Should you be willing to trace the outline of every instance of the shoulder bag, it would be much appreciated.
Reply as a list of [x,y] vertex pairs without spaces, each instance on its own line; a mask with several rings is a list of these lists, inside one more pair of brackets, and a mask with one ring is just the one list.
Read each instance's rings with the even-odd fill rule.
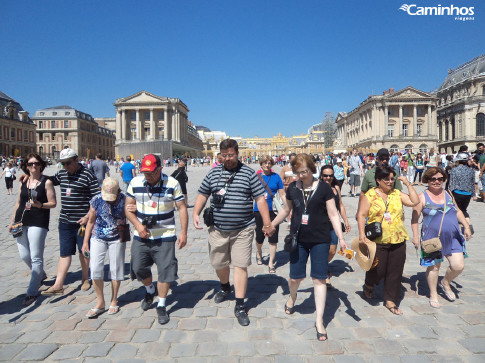
[[281,210],[283,209],[284,205],[279,194],[274,195],[268,185],[269,181],[268,179],[268,183],[265,183],[263,178],[261,174],[258,174],[258,178],[259,178],[261,183],[271,198],[273,202],[273,210],[276,214]]
[[429,254],[436,252],[442,249],[442,245],[440,240],[440,236],[443,222],[446,211],[446,197],[445,195],[444,209],[438,234],[438,236],[437,237],[426,240],[421,241],[421,249],[422,249],[424,253]]
[[296,250],[297,249],[298,239],[299,227],[296,232],[297,233],[292,234],[291,231],[284,239],[284,251],[290,253]]
[[382,220],[384,219],[384,215],[387,211],[388,205],[388,199],[385,205],[386,207],[383,216],[381,220],[381,222],[374,222],[366,225],[365,228],[365,234],[366,238],[373,241],[374,240],[382,236]]

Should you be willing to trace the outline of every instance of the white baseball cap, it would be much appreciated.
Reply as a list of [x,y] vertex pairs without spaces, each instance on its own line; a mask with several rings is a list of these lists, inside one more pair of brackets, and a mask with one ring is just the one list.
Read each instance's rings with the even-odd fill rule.
[[70,148],[64,148],[60,153],[60,157],[58,158],[62,161],[63,160],[74,158],[75,158],[78,156],[74,150]]

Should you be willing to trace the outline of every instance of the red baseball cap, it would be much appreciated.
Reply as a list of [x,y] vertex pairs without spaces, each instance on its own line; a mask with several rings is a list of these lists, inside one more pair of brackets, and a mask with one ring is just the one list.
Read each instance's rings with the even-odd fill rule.
[[161,166],[161,162],[159,157],[155,155],[151,154],[149,154],[144,157],[142,161],[142,165],[140,171],[143,172],[153,172],[157,167]]

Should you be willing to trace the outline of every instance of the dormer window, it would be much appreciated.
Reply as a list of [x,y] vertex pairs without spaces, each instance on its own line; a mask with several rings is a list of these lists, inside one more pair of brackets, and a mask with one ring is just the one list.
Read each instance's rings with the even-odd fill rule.
[[55,116],[57,115],[57,112],[54,112],[52,113],[54,117]]

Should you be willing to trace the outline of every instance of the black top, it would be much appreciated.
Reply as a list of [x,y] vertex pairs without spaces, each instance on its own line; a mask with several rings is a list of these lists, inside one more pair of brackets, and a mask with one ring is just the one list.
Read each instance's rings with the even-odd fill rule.
[[43,209],[35,207],[31,207],[30,210],[25,210],[25,204],[29,201],[32,194],[35,198],[35,193],[37,193],[36,200],[42,203],[48,203],[45,184],[48,178],[43,176],[40,183],[36,187],[31,190],[28,189],[28,182],[22,183],[20,195],[20,202],[15,217],[15,222],[22,222],[26,226],[34,226],[48,229],[49,225],[50,209]]
[[180,185],[182,190],[182,194],[186,195],[187,193],[186,184],[188,180],[188,177],[185,171],[185,170],[184,166],[183,168],[178,168],[170,175],[178,181]]
[[296,182],[292,182],[287,189],[286,198],[292,201],[293,211],[291,222],[291,232],[295,233],[299,225],[298,242],[311,244],[328,243],[332,242],[330,232],[332,228],[327,212],[326,205],[326,201],[336,197],[327,182],[319,181],[318,188],[312,192],[308,199],[306,212],[309,216],[308,225],[301,224],[302,218],[305,208],[303,191],[296,186]]

